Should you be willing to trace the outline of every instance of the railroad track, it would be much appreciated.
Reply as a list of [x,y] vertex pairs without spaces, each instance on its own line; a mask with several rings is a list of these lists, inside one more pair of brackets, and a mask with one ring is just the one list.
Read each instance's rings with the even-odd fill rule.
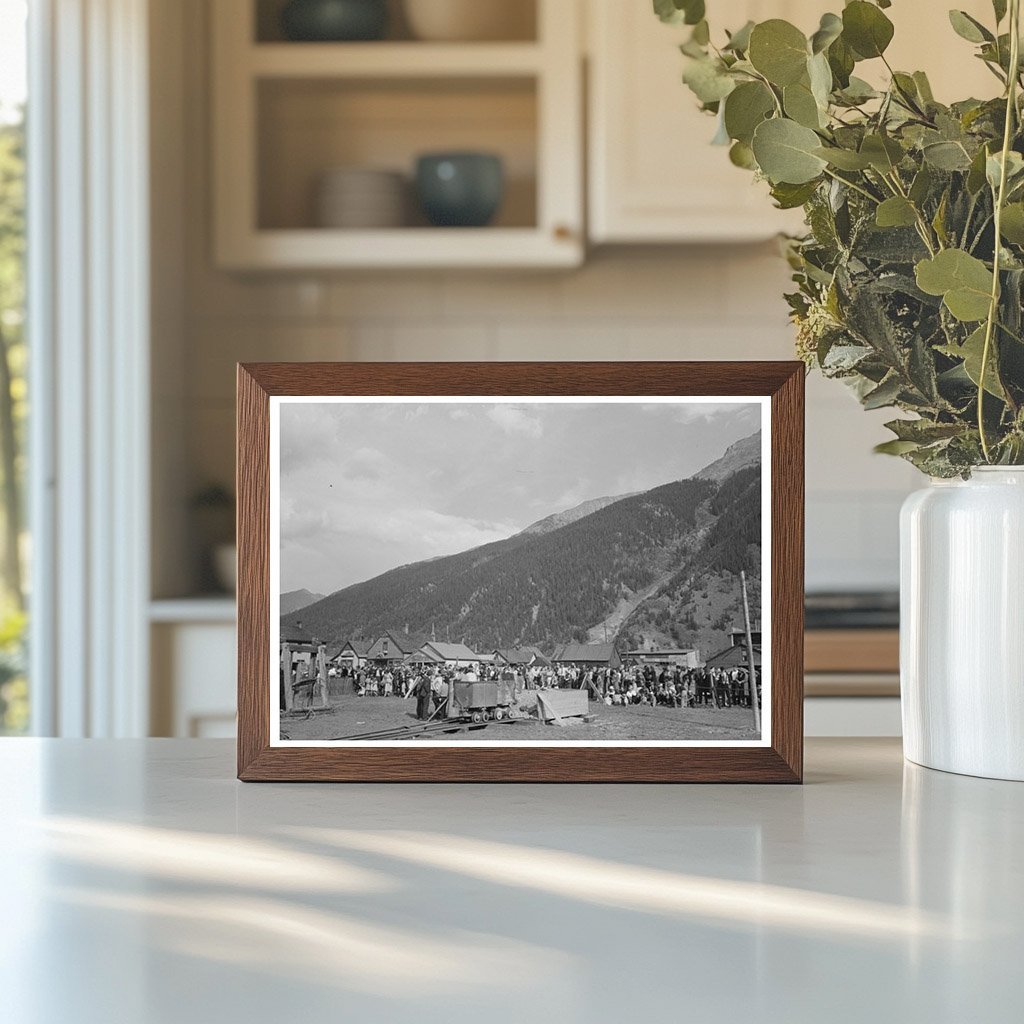
[[327,738],[331,741],[377,741],[415,739],[438,735],[482,730],[490,723],[454,722],[446,720],[439,720],[344,736]]

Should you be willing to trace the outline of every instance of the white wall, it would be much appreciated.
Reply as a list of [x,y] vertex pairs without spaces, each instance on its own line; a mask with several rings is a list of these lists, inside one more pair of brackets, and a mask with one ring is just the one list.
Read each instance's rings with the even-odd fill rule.
[[[180,123],[157,125],[154,130],[182,134],[180,180],[185,185],[183,367],[180,386],[156,388],[156,399],[179,417],[189,487],[232,479],[234,454],[234,362],[247,360],[614,359],[792,359],[792,334],[782,297],[789,271],[770,243],[760,247],[655,248],[596,252],[586,267],[570,273],[366,273],[337,275],[240,277],[217,272],[210,264],[208,192],[207,89],[203,0],[185,0],[185,96]],[[915,471],[896,460],[872,455],[870,446],[885,438],[885,414],[866,415],[841,386],[811,378],[808,382],[807,461],[808,588],[895,587],[897,580],[897,510],[905,494],[917,484]]]

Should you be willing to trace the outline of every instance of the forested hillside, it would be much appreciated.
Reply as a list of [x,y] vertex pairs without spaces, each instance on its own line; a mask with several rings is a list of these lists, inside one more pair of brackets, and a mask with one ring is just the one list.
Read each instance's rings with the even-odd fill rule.
[[[546,521],[543,532],[526,530],[508,539],[457,554],[404,566],[337,592],[283,619],[288,623],[300,618],[304,626],[326,641],[376,636],[389,629],[463,642],[480,651],[522,644],[553,645],[586,639],[589,632],[609,627],[621,647],[651,643],[701,647],[705,654],[724,644],[728,630],[739,625],[739,569],[748,569],[755,608],[760,606],[760,469],[749,466],[720,480],[693,478],[615,500],[559,526]],[[730,464],[739,464],[756,446],[748,445]]]
[[712,521],[698,549],[669,580],[625,622],[620,633],[621,641],[632,646],[647,643],[696,646],[706,657],[727,645],[729,631],[742,625],[742,603],[739,575],[741,570],[746,570],[753,617],[759,619],[761,588],[761,492],[759,467],[750,467],[725,478],[706,510]]
[[695,530],[697,509],[716,493],[712,482],[692,480],[672,483],[617,502],[573,523],[540,535],[522,534],[460,554],[404,566],[336,593],[298,612],[305,627],[326,639],[376,635],[389,628],[460,640],[482,650],[525,643],[557,643],[585,639],[589,626],[607,616],[625,594],[643,589],[679,561],[679,553]]

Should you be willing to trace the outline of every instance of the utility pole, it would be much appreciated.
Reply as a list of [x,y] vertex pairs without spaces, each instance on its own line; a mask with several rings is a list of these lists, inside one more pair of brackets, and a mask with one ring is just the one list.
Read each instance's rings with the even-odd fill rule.
[[748,684],[755,729],[760,736],[761,729],[761,718],[758,700],[749,608],[745,571],[741,570],[741,582],[743,602],[745,631],[748,668]]

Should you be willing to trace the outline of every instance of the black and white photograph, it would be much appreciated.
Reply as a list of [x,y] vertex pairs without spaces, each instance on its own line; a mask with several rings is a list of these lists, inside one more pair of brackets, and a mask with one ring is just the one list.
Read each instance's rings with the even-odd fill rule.
[[271,649],[280,656],[271,673],[272,742],[276,745],[417,744],[716,746],[764,745],[770,741],[770,643],[762,644],[770,603],[768,402],[758,398],[413,398],[345,398],[274,397],[271,404]]

